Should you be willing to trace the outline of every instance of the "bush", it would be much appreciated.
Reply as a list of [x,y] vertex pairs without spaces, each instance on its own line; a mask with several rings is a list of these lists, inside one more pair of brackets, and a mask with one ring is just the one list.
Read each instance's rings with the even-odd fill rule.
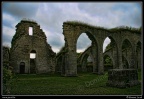
[[10,92],[10,90],[11,80],[13,76],[12,71],[8,69],[5,67],[3,69],[3,94],[9,94]]

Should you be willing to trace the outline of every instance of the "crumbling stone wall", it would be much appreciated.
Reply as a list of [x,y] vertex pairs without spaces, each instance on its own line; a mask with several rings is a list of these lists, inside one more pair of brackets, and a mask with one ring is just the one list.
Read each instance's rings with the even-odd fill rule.
[[[11,66],[13,66],[15,74],[16,73],[20,73],[21,71],[19,70],[23,69],[23,72],[26,73],[31,73],[31,67],[30,63],[31,63],[30,55],[31,51],[34,51],[36,54],[36,58],[34,60],[34,67],[33,65],[35,73],[45,73],[54,72],[55,70],[55,58],[56,54],[52,51],[51,47],[47,42],[47,38],[45,34],[38,24],[36,22],[27,20],[21,20],[16,26],[16,31],[15,35],[14,35],[11,43],[10,58],[10,62]],[[29,35],[29,27],[32,27],[33,29],[33,35]],[[21,65],[22,64],[24,65]]]
[[67,68],[65,66],[66,61],[68,61],[66,56],[68,55],[66,55],[67,51],[67,45],[65,45],[56,56],[56,63],[55,72],[58,73],[59,73],[63,76],[65,76],[65,71]]
[[[109,37],[115,45],[112,49],[112,53],[111,57],[113,57],[114,68],[119,69],[123,69],[122,55],[128,60],[130,66],[128,67],[133,68],[137,68],[137,65],[141,65],[141,60],[139,51],[141,52],[138,47],[137,49],[137,44],[139,41],[141,45],[141,33],[140,31],[136,31],[125,29],[107,29],[100,27],[92,26],[84,23],[76,22],[64,22],[63,25],[63,34],[65,38],[65,43],[64,50],[60,56],[55,59],[56,58],[56,54],[52,51],[51,47],[47,42],[47,38],[45,34],[37,23],[33,21],[23,20],[21,22],[16,25],[16,32],[12,40],[12,46],[10,52],[10,63],[16,73],[20,73],[20,71],[22,68],[24,73],[32,73],[31,69],[32,67],[36,74],[37,73],[44,73],[53,72],[58,69],[61,73],[62,75],[67,76],[77,76],[77,59],[76,46],[78,37],[83,33],[86,33],[91,41],[92,41],[92,48],[90,52],[93,60],[93,72],[99,74],[104,74],[103,53],[103,43],[106,37]],[[124,56],[125,54],[122,50],[123,42],[126,40],[130,41],[131,47],[131,55],[127,56]],[[36,57],[33,61],[33,63],[31,63],[30,55],[31,51],[36,53]],[[29,35],[29,27],[33,27],[33,35]],[[33,66],[30,65],[32,64]]]
[[10,51],[9,47],[3,46],[3,51],[2,49],[3,53],[3,58],[2,56],[3,62],[3,66],[6,66],[7,69],[9,66],[9,62],[10,54],[9,49]]

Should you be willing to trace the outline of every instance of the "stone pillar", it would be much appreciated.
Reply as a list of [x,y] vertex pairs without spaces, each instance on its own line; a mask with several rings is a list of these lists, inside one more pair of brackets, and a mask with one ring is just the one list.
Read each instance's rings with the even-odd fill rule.
[[82,59],[76,60],[80,63],[81,67],[81,71],[84,72],[88,71],[87,70],[87,60],[89,56],[89,54],[85,54],[89,52],[83,52],[80,58]]
[[98,55],[96,46],[92,45],[94,46],[91,48],[91,55],[92,53],[91,57],[92,55],[93,67],[93,73],[98,73],[98,65],[97,67],[98,62],[97,59]]
[[87,64],[87,57],[85,60],[85,57],[83,61],[82,62],[82,66],[81,64],[82,70],[82,72],[86,72],[87,70],[86,66]]
[[135,68],[138,69],[142,69],[142,64],[141,61],[142,63],[142,59],[141,56],[142,58],[141,50],[141,46],[140,48],[136,47],[139,45],[137,44],[135,44],[136,48],[135,46],[135,53],[136,57],[135,55],[136,64]]
[[75,53],[71,51],[66,54],[67,55],[65,67],[65,76],[77,76],[77,60],[76,53]]
[[64,52],[64,55],[62,57],[61,70],[61,75],[64,76],[65,76],[65,64],[68,64],[65,62],[67,62],[66,58],[67,59],[66,55],[67,56]]
[[65,37],[65,42],[66,44],[64,45],[67,45],[67,51],[65,55],[66,56],[65,59],[65,76],[77,76],[77,61],[76,46],[75,41],[76,43],[76,41],[74,37],[74,33],[73,29],[66,29],[70,26],[65,25],[63,31],[64,29],[63,33]]
[[103,57],[103,46],[102,45],[104,44],[99,44],[98,49],[98,63],[99,61],[98,66],[98,74],[104,74],[104,70]]
[[118,64],[117,64],[119,67],[119,69],[123,69],[122,60],[122,49],[120,45],[118,44],[117,43],[118,49],[118,58],[117,56],[118,60]]
[[119,68],[118,65],[118,54],[117,47],[113,48],[112,47],[112,51],[113,61],[114,61],[113,64],[113,69]]
[[133,52],[133,55],[131,55],[130,62],[130,68],[132,69],[136,68],[136,56]]
[[137,69],[137,67],[135,66],[137,66],[136,62],[137,58],[135,46],[137,46],[135,44],[133,45],[132,46],[130,58],[130,68],[135,69],[133,68]]

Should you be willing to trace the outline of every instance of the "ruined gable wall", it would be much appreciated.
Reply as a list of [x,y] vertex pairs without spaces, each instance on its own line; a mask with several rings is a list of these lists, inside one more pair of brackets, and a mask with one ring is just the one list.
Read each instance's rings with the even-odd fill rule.
[[[49,45],[46,40],[47,40],[45,34],[37,23],[33,22],[27,21],[22,20],[21,22],[16,25],[16,33],[13,38],[12,40],[11,57],[11,64],[13,65],[14,69],[15,72],[18,73],[20,72],[20,66],[19,66],[21,62],[25,62],[25,73],[30,73],[30,52],[33,50],[37,51],[36,52],[36,57],[35,61],[36,67],[36,73],[44,73],[51,72],[51,71],[50,67],[53,65],[50,65],[54,62],[49,62],[49,61],[51,57],[49,54],[49,51],[51,51],[51,53],[54,53]],[[33,35],[29,35],[29,27],[32,27],[33,29]]]

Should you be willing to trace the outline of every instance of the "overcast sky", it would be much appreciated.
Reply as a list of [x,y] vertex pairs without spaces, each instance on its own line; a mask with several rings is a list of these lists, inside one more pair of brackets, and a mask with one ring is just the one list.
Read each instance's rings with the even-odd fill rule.
[[[129,26],[133,27],[138,28],[143,25],[142,24],[142,3],[140,2],[2,2],[2,44],[5,45],[11,46],[11,40],[15,33],[15,26],[24,18],[35,20],[40,26],[41,28],[45,33],[47,37],[47,41],[51,46],[54,52],[58,52],[64,45],[65,41],[64,40],[64,36],[62,33],[62,28],[63,22],[68,21],[76,20],[84,22],[92,25],[101,26],[107,28],[113,28],[115,27],[124,25],[125,26]],[[83,33],[79,38],[77,42],[77,50],[78,52],[82,51],[86,48],[91,44],[91,42],[85,34]],[[110,42],[107,38],[104,43],[104,47]]]

